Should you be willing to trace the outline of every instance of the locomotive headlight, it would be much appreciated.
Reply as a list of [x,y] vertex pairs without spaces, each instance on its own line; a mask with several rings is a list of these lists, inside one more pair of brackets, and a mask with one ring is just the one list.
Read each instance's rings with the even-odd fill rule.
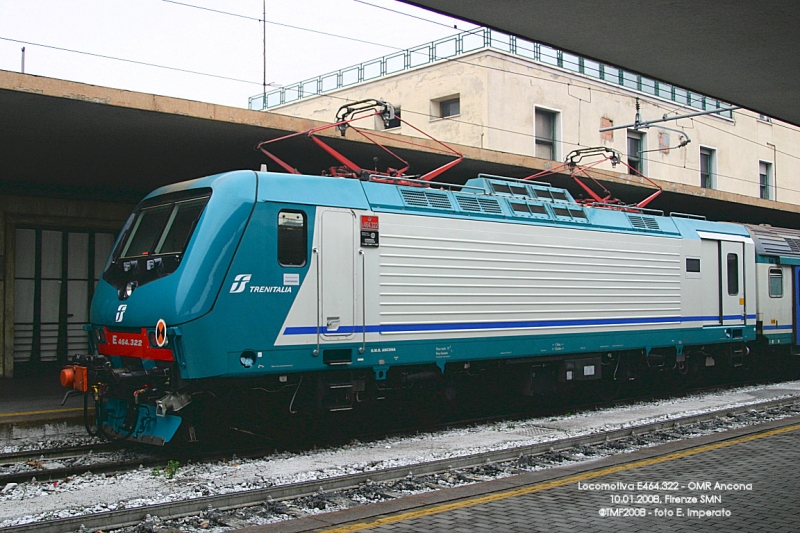
[[121,288],[118,292],[118,296],[120,300],[125,300],[129,298],[138,285],[138,282],[132,281],[126,284],[124,288]]

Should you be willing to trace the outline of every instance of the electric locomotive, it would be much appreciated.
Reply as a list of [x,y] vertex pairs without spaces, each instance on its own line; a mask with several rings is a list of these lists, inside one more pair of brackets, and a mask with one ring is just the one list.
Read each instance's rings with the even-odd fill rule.
[[61,382],[95,401],[97,430],[107,437],[164,445],[181,430],[193,439],[195,425],[209,409],[251,411],[250,392],[284,415],[310,410],[337,411],[379,402],[439,401],[469,387],[500,387],[526,395],[547,394],[566,386],[630,380],[644,366],[687,375],[713,365],[742,366],[754,342],[795,345],[791,294],[800,254],[763,247],[768,231],[680,215],[665,216],[643,208],[610,209],[577,203],[568,190],[533,181],[480,174],[462,186],[433,184],[401,175],[364,173],[356,179],[241,170],[162,187],[146,197],[127,220],[95,291],[88,331],[92,349],[64,371]]

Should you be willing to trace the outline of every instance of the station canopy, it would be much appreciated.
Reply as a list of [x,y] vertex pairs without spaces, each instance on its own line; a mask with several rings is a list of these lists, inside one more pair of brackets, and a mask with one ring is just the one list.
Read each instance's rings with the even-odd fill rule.
[[[0,195],[68,198],[134,204],[150,191],[165,184],[237,169],[259,169],[263,163],[271,170],[281,170],[253,148],[262,141],[319,126],[319,122],[284,115],[229,107],[0,71],[0,182]],[[664,192],[650,207],[663,211],[702,214],[713,220],[725,220],[800,229],[800,206],[796,206],[663,182]],[[435,179],[460,185],[480,173],[520,178],[542,169],[543,162],[527,156],[459,146],[465,161]],[[315,174],[336,162],[303,136],[289,139],[277,154],[303,172]],[[379,165],[387,165],[386,154],[348,134],[346,139],[332,132],[329,143],[365,168],[372,168],[374,156],[380,158]],[[414,138],[415,147],[392,145],[393,151],[412,164],[411,174],[425,173],[452,158],[425,148],[423,140]],[[614,171],[600,177],[616,197],[627,203],[637,203],[654,191],[627,179],[627,175]],[[554,186],[569,188],[575,196],[582,193],[567,175],[554,175],[547,178]]]

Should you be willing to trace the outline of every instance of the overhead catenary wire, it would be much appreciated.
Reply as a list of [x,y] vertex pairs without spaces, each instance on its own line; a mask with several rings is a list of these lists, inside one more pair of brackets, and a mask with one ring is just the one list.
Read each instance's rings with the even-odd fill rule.
[[[262,85],[261,81],[248,80],[204,72],[176,67],[118,57],[73,49],[29,41],[27,41],[0,36],[0,40],[10,42],[60,51],[79,54],[93,57],[117,61],[144,66],[208,77],[237,82],[258,85]],[[273,87],[280,87],[280,85],[269,83],[267,85]]]
[[[458,29],[457,24],[450,25],[415,15],[375,4],[370,3],[363,0],[353,0],[357,3],[369,6],[401,15],[430,23],[449,28],[454,29]],[[480,26],[472,25],[476,28]]]
[[248,16],[235,13],[177,1],[175,0],[162,0],[163,2],[210,12],[254,21],[258,22],[316,34],[375,46],[389,48],[396,50],[402,50],[402,48],[395,47],[384,43],[379,43],[356,38],[315,29],[306,28],[299,26],[267,20],[265,15],[263,19],[261,18]]

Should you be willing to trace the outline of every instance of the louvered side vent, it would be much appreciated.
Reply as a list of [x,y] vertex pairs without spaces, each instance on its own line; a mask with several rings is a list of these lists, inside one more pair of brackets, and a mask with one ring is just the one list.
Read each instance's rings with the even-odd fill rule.
[[401,193],[403,198],[407,205],[419,207],[428,207],[429,205],[428,201],[425,195],[424,191],[404,189],[401,189]]
[[464,211],[475,212],[481,212],[481,208],[476,197],[472,196],[455,195],[460,208]]
[[660,231],[660,227],[657,220],[655,218],[636,215],[627,215],[631,223],[632,227],[638,229],[654,231]]
[[452,210],[453,208],[449,198],[446,194],[441,193],[425,192],[425,195],[431,207],[442,209]]
[[490,198],[485,198],[479,197],[478,201],[483,211],[483,212],[493,214],[502,214],[502,210],[497,200]]
[[792,252],[800,254],[800,239],[796,239],[792,238],[784,237],[786,242],[789,246]]

